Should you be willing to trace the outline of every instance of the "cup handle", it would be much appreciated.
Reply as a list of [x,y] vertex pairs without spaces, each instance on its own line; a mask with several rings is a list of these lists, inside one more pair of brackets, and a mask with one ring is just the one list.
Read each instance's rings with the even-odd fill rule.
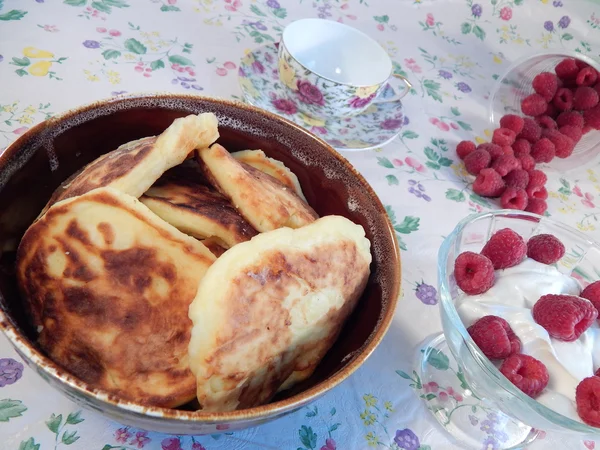
[[377,98],[372,101],[375,103],[379,103],[396,102],[401,99],[412,89],[412,85],[407,78],[399,74],[393,73],[387,83],[392,85],[392,81],[394,81],[396,85],[391,87],[397,88],[400,83],[396,82],[396,80],[391,80],[392,77],[399,79],[403,84],[401,93],[396,92],[392,97],[384,99]]

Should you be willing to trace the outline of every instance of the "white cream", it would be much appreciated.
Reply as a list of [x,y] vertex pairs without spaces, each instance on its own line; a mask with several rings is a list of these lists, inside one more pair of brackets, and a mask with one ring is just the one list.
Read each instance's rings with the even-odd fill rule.
[[576,420],[580,420],[576,411],[575,390],[581,379],[594,375],[594,369],[600,367],[600,328],[596,322],[574,342],[565,342],[550,337],[547,331],[536,323],[532,317],[531,308],[543,294],[560,294],[579,295],[581,288],[578,282],[569,276],[561,273],[554,267],[539,263],[529,258],[517,266],[496,272],[496,281],[493,287],[484,294],[472,296],[464,295],[457,299],[456,306],[459,316],[467,327],[483,316],[494,315],[504,318],[522,342],[522,353],[530,355],[544,363],[549,371],[549,382],[547,387],[537,400],[541,403],[559,413]]

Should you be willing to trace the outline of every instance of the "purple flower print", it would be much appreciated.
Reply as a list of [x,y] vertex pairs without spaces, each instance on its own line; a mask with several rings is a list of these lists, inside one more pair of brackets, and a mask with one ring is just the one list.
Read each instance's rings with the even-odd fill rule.
[[558,27],[562,29],[566,29],[569,25],[571,21],[570,17],[568,16],[564,16],[559,20],[558,25]]
[[294,114],[297,112],[297,108],[295,103],[287,99],[283,99],[279,98],[281,99],[273,99],[272,102],[273,106],[280,112],[282,112],[286,114]]
[[126,443],[131,436],[131,432],[130,434],[128,427],[123,427],[125,428],[120,428],[116,430],[114,434],[115,438],[115,440],[119,443]]
[[410,122],[409,118],[407,117],[409,116],[404,116],[403,125],[405,126],[409,124]]
[[22,377],[23,369],[23,364],[11,358],[2,358],[0,361],[0,387],[13,384],[17,381]]
[[171,438],[167,438],[162,440],[161,444],[162,450],[182,450],[181,443],[179,439],[180,438],[172,437]]
[[389,130],[393,130],[401,127],[403,122],[399,119],[393,119],[389,118],[379,124],[382,129]]
[[320,450],[337,450],[336,443],[332,438],[327,438],[329,439],[326,439],[325,445],[322,446]]
[[271,53],[267,53],[263,56],[265,56],[265,60],[270,63],[272,63],[274,59],[273,55]]
[[494,438],[493,436],[489,436],[481,443],[483,444],[482,449],[483,450],[498,450],[499,448],[498,443]]
[[265,69],[263,65],[260,61],[254,61],[251,66],[254,72],[256,73],[263,74],[265,71]]
[[417,283],[417,287],[415,290],[417,298],[427,305],[434,305],[438,303],[437,293],[436,289],[432,286],[423,282]]
[[417,450],[420,446],[420,442],[418,438],[412,430],[408,429],[401,430],[397,430],[394,438],[394,442],[401,448],[405,450]]
[[368,97],[364,98],[354,97],[350,99],[349,104],[351,107],[356,108],[360,108],[364,107],[370,103],[373,98],[374,98],[375,94],[372,94]]
[[425,191],[425,187],[421,184],[416,181],[412,179],[408,181],[409,185],[409,190],[408,188],[409,193],[414,194],[417,198],[421,198],[428,202],[432,200],[431,199],[428,195],[424,193]]
[[453,76],[451,72],[444,70],[439,70],[438,72],[439,76],[445,79],[451,79]]
[[553,2],[553,6],[556,7],[562,7],[563,5],[562,1],[556,0]]
[[279,9],[280,7],[280,5],[278,1],[276,0],[268,0],[266,5],[274,9]]
[[147,432],[143,431],[138,431],[140,432],[136,432],[136,434],[134,438],[130,441],[130,445],[134,445],[138,448],[140,449],[144,447],[147,443],[151,441],[151,439],[147,436]]
[[470,423],[474,426],[476,426],[478,423],[479,422],[476,416],[472,415],[470,415],[468,416]]
[[92,40],[86,40],[83,42],[83,46],[87,48],[94,49],[95,49],[100,47],[100,43],[98,41]]
[[552,21],[545,21],[544,23],[544,27],[547,31],[552,32],[554,30],[554,26]]
[[317,105],[322,106],[324,105],[324,99],[323,95],[317,87],[307,81],[297,80],[298,95],[300,100],[304,103]]
[[194,78],[178,76],[177,78],[172,79],[171,83],[174,85],[178,85],[178,84],[186,90],[191,88],[200,91],[204,88],[194,82],[196,82],[196,79]]
[[477,4],[475,4],[471,7],[472,15],[475,17],[481,17],[482,12],[482,8],[481,5]]
[[125,94],[128,92],[126,91],[112,91],[111,94],[112,96],[116,96],[120,95]]
[[0,61],[1,63],[4,59],[3,55],[0,55]]
[[456,88],[460,91],[464,93],[470,93],[472,90],[468,84],[464,82],[460,82],[456,84]]
[[253,22],[246,20],[245,20],[241,23],[244,25],[250,26],[258,30],[264,31],[268,29],[267,28],[263,23],[259,21]]

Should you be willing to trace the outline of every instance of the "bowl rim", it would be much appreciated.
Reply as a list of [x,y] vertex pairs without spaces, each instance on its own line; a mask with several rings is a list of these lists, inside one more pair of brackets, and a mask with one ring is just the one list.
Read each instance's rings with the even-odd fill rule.
[[[25,144],[35,137],[43,134],[50,124],[59,123],[79,114],[94,110],[107,105],[123,104],[123,110],[127,110],[127,103],[143,100],[158,101],[167,99],[216,103],[220,103],[279,122],[307,136],[338,160],[360,183],[369,194],[376,207],[384,217],[388,234],[394,244],[390,256],[394,262],[394,271],[392,285],[389,290],[389,296],[386,300],[387,312],[377,324],[368,344],[360,348],[352,360],[345,366],[326,379],[311,388],[285,399],[251,408],[226,412],[188,411],[144,405],[123,399],[98,388],[92,387],[75,377],[52,361],[25,338],[11,318],[0,307],[0,328],[20,355],[29,363],[33,363],[40,375],[49,377],[60,384],[64,384],[84,398],[100,401],[114,408],[149,419],[165,419],[179,422],[221,424],[250,419],[266,419],[284,414],[307,404],[340,384],[357,370],[370,356],[383,339],[392,323],[401,290],[401,259],[397,239],[390,220],[380,199],[365,178],[340,154],[323,140],[287,119],[265,110],[238,101],[209,96],[163,92],[151,93],[141,92],[99,100],[69,109],[35,125],[10,144],[0,156],[0,171],[7,170],[9,164]],[[10,179],[14,173],[10,173],[6,180]],[[146,105],[146,109],[155,107]]]
[[[580,231],[565,224],[547,217],[528,212],[509,209],[494,210],[470,215],[461,220],[443,242],[438,253],[438,278],[440,290],[440,306],[447,315],[452,326],[458,331],[465,342],[467,349],[480,368],[498,388],[512,395],[525,404],[531,409],[556,425],[581,433],[599,435],[600,429],[572,419],[551,409],[525,394],[510,382],[482,352],[471,337],[457,312],[451,293],[451,289],[445,280],[453,274],[447,273],[446,268],[450,249],[457,251],[459,244],[457,237],[461,235],[466,226],[479,220],[489,217],[493,218],[498,216],[509,217],[515,217],[524,216],[533,219],[539,223],[543,221],[549,223],[577,236],[588,243],[590,247],[600,248],[599,244]],[[458,356],[454,355],[458,361]]]

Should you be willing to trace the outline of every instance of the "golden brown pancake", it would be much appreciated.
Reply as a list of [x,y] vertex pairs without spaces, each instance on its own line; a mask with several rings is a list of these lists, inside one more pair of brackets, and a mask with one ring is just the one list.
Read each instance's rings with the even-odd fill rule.
[[39,332],[38,340],[41,347],[56,363],[91,385],[139,403],[165,407],[175,407],[193,399],[196,390],[195,379],[189,369],[188,347],[192,323],[188,317],[188,308],[196,293],[199,281],[216,258],[203,244],[161,220],[135,198],[111,188],[98,188],[80,196],[58,202],[27,230],[19,246],[17,257],[17,279],[23,295],[31,310],[33,321]]
[[231,204],[229,200],[208,183],[201,171],[197,162],[193,160],[188,160],[166,172],[139,200],[161,218],[185,233],[200,239],[212,238],[215,243],[227,249],[238,243],[248,240],[258,233],[238,212]]
[[313,222],[318,216],[315,211],[290,188],[284,185],[274,178],[253,167],[238,161],[230,155],[228,151],[219,144],[214,144],[210,148],[198,149],[196,154],[206,176],[215,187],[228,198],[244,218],[259,232],[264,232],[283,227],[298,228]]
[[294,173],[281,162],[275,159],[266,156],[262,150],[245,150],[232,153],[230,154],[237,160],[253,167],[271,176],[284,185],[294,190],[299,197],[303,200],[306,201],[306,200],[297,177]]
[[197,398],[203,409],[209,411],[227,411],[252,407],[268,402],[284,382],[293,376],[287,387],[309,376],[337,338],[342,326],[362,293],[368,278],[371,259],[370,244],[362,227],[341,216],[327,216],[299,229],[283,228],[261,234],[228,250],[209,268],[189,309],[193,326],[189,348],[190,367],[197,379]]
[[110,187],[135,197],[139,197],[167,170],[183,162],[193,149],[206,147],[215,141],[219,136],[217,128],[217,117],[211,113],[196,114],[177,119],[159,136],[144,138],[121,145],[118,149],[101,156],[89,164],[75,177],[58,188],[47,207],[56,202],[68,198],[80,195],[98,187]]

